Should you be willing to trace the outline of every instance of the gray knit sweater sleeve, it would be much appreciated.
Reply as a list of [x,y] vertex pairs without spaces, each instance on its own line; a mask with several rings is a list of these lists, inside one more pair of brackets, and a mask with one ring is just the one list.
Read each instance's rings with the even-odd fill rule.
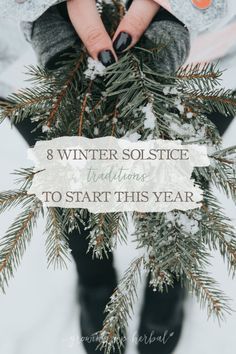
[[190,37],[189,32],[186,27],[179,23],[171,20],[164,20],[159,22],[153,22],[149,27],[145,34],[146,37],[151,40],[158,45],[159,44],[164,45],[158,54],[158,58],[156,64],[157,69],[162,72],[171,73],[175,72],[181,65],[183,65],[187,58],[190,50]]
[[50,68],[52,63],[56,60],[56,58],[65,52],[70,51],[72,47],[79,47],[79,39],[71,23],[61,14],[59,5],[50,8],[44,13],[35,21],[33,23],[29,22],[22,22],[21,27],[24,33],[26,38],[31,44],[37,56],[39,62],[42,66]]
[[[78,51],[80,47],[78,35],[76,34],[72,25],[61,9],[62,5],[58,5],[50,8],[32,24],[28,23],[23,23],[23,28],[37,55],[40,63],[42,66],[50,67],[52,62],[55,62],[56,59],[60,54],[65,52],[73,46],[76,46]],[[184,63],[188,54],[190,45],[189,32],[181,23],[170,20],[161,20],[163,21],[153,22],[145,33],[146,36],[155,43],[167,43],[166,47],[160,52],[160,58],[156,64],[159,71],[173,72]]]
[[27,21],[33,22],[38,18],[48,9],[53,6],[67,0],[0,0],[0,17],[4,17],[13,19],[15,23],[16,22]]

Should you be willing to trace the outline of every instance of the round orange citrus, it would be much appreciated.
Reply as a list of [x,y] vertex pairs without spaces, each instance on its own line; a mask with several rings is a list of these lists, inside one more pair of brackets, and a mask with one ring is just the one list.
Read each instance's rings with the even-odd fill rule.
[[211,5],[213,1],[214,0],[192,0],[192,2],[197,8],[202,9],[206,9],[211,6]]

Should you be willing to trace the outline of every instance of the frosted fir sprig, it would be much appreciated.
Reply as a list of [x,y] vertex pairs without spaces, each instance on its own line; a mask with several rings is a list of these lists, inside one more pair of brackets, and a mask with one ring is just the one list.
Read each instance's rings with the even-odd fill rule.
[[[168,213],[135,213],[130,214],[135,227],[135,238],[143,256],[133,262],[128,269],[106,308],[107,315],[100,333],[102,350],[108,354],[117,346],[122,346],[127,324],[127,318],[132,315],[132,307],[136,298],[135,293],[142,269],[150,276],[150,284],[155,291],[165,291],[178,279],[207,309],[210,314],[215,315],[220,319],[230,311],[228,299],[207,272],[206,267],[211,261],[211,250],[218,250],[227,264],[230,275],[234,276],[236,269],[236,243],[235,230],[229,218],[225,216],[221,206],[211,190],[211,184],[236,202],[236,189],[235,166],[236,146],[222,149],[222,141],[216,128],[208,119],[209,112],[219,111],[227,116],[236,115],[236,98],[232,92],[219,87],[221,73],[216,65],[206,64],[203,68],[199,65],[182,68],[172,75],[157,72],[155,63],[158,53],[154,54],[142,46],[140,41],[139,46],[120,56],[119,61],[106,69],[91,59],[83,49],[66,60],[61,67],[53,72],[31,67],[28,72],[32,82],[31,88],[19,91],[11,96],[8,102],[0,102],[0,120],[10,117],[13,122],[20,122],[30,118],[37,125],[35,129],[44,134],[44,139],[51,139],[62,136],[85,136],[90,138],[106,136],[112,136],[136,141],[160,138],[207,145],[211,164],[207,167],[194,169],[192,178],[204,191],[203,202],[199,209],[184,212],[176,211]],[[85,227],[89,229],[89,251],[93,257],[108,257],[118,244],[127,242],[129,219],[127,215],[122,213],[90,214],[85,210],[70,209],[64,210],[56,209],[44,210],[36,197],[27,195],[33,177],[36,172],[32,169],[22,169],[16,172],[18,180],[17,189],[0,193],[0,211],[4,212],[21,205],[22,212],[0,243],[0,285],[4,290],[20,264],[24,252],[32,237],[32,232],[39,214],[47,216],[46,245],[48,262],[50,266],[64,267],[70,258],[70,251],[67,238],[72,231]],[[125,11],[121,1],[115,0],[110,4],[99,2],[102,7],[102,15],[111,34]]]

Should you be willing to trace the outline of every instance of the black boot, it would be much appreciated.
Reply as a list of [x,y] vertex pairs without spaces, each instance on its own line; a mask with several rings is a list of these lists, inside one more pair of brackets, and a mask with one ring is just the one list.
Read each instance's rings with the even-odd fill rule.
[[[87,354],[93,354],[100,353],[100,351],[96,349],[99,343],[99,338],[94,334],[102,329],[103,322],[105,318],[104,310],[114,289],[115,284],[92,287],[85,286],[80,284],[79,287],[79,293],[80,315],[80,321],[81,333],[82,337],[81,340],[83,344]],[[119,354],[118,350],[113,354]],[[124,347],[122,352],[124,352]]]
[[[115,270],[113,264],[113,256],[111,252],[108,259],[104,258],[103,260],[93,259],[91,254],[87,253],[88,245],[88,237],[89,231],[84,229],[82,224],[79,233],[76,230],[71,233],[69,239],[70,248],[72,249],[72,254],[76,264],[79,279],[78,286],[78,298],[80,310],[80,323],[82,339],[81,339],[87,354],[91,354],[102,353],[98,350],[96,351],[99,341],[99,337],[93,335],[102,329],[104,320],[106,315],[104,312],[106,306],[113,292],[117,285],[117,279]],[[118,350],[112,354],[120,354]],[[124,347],[121,353],[124,353],[125,349]]]
[[184,304],[185,292],[180,283],[176,281],[173,288],[169,287],[168,292],[164,291],[163,293],[158,292],[154,292],[152,287],[150,287],[148,281],[146,288],[144,302],[141,314],[141,321],[139,329],[138,346],[138,352],[141,354],[171,354],[176,347],[180,337],[181,333],[184,315]]

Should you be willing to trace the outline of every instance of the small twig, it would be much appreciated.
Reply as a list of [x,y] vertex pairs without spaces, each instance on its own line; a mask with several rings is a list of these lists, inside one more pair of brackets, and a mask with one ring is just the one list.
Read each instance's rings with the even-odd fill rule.
[[88,98],[88,94],[90,93],[92,87],[93,81],[92,79],[89,83],[88,87],[84,95],[83,103],[82,104],[81,112],[79,118],[79,123],[78,136],[82,136],[82,131],[83,123],[84,113],[85,111]]
[[54,105],[49,117],[47,124],[48,127],[50,128],[57,112],[64,97],[68,89],[72,83],[75,75],[81,65],[82,62],[84,58],[84,52],[82,52],[79,59],[74,68],[70,73],[68,78],[63,86],[63,90],[60,93]]

